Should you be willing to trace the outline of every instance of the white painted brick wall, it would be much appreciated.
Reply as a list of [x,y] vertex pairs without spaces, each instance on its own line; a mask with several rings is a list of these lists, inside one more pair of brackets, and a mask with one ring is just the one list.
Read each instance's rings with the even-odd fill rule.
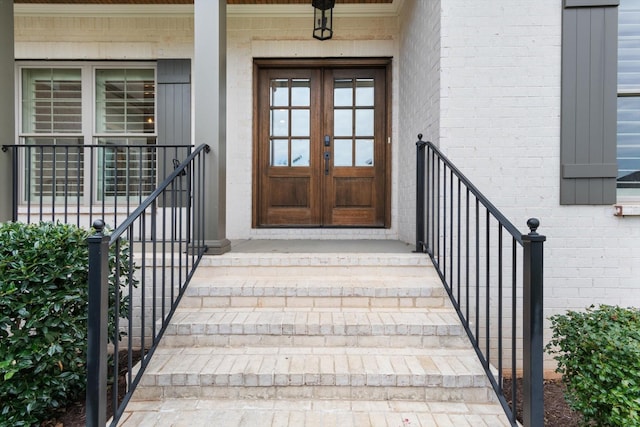
[[415,243],[416,178],[416,149],[415,142],[419,133],[423,134],[423,140],[437,141],[440,133],[440,49],[440,33],[441,29],[440,16],[440,4],[439,0],[417,1],[405,1],[400,19],[399,92],[399,103],[398,108],[400,120],[393,126],[399,129],[399,166],[402,172],[399,177],[398,191],[399,235],[401,240]]
[[[561,4],[554,0],[529,1],[519,0],[450,0],[442,1],[439,127],[436,119],[426,114],[424,106],[413,106],[414,112],[403,110],[409,100],[421,100],[426,104],[438,102],[428,97],[423,82],[430,76],[426,71],[417,83],[409,83],[409,70],[431,69],[432,60],[424,55],[416,59],[414,54],[431,50],[430,42],[415,35],[428,26],[426,19],[415,19],[414,14],[424,17],[425,10],[432,3],[415,0],[406,2],[400,27],[404,33],[401,37],[401,60],[403,72],[401,76],[401,119],[411,117],[410,122],[398,124],[401,129],[419,128],[430,139],[436,141],[449,158],[524,232],[527,218],[534,216],[541,219],[540,232],[548,237],[545,249],[545,316],[600,303],[640,306],[640,217],[614,217],[611,206],[559,206]],[[412,225],[401,223],[400,234],[403,238]],[[411,204],[401,202],[400,211],[410,213]],[[409,134],[407,143],[413,140],[413,135]]]

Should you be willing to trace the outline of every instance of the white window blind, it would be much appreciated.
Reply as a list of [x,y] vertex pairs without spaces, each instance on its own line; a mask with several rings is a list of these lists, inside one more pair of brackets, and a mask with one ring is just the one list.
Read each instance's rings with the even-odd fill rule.
[[97,69],[96,74],[96,134],[142,134],[155,133],[155,86],[153,69]]
[[81,74],[79,69],[50,69],[23,69],[22,104],[22,132],[27,133],[50,134],[63,133],[80,133],[82,129]]
[[155,69],[97,69],[95,73],[96,95],[96,141],[99,145],[108,146],[98,152],[98,196],[108,199],[119,194],[126,194],[131,197],[141,197],[150,194],[156,183],[156,153],[154,147],[143,147],[155,145],[157,139],[150,134],[155,134]]
[[[25,180],[24,195],[26,199],[38,197],[50,198],[63,197],[69,193],[82,195],[84,169],[82,125],[82,91],[81,70],[70,68],[30,68],[22,70],[22,116],[21,131],[25,144],[38,146],[27,150],[24,159]],[[71,147],[47,148],[53,146],[65,145]]]

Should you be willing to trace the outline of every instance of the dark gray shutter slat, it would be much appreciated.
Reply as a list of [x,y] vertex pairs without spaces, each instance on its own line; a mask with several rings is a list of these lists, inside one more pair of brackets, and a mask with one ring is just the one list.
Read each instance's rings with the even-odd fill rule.
[[561,167],[560,204],[610,204],[615,202],[617,169],[616,162],[616,103],[617,55],[617,7],[617,1],[576,1],[566,0],[563,12],[562,49],[562,96]]
[[606,178],[615,178],[617,175],[617,166],[616,162],[611,164],[564,164],[562,172],[564,178],[591,178],[595,177]]
[[[577,13],[564,13],[563,14],[562,49],[561,122],[561,166],[575,162],[573,155],[575,151],[577,111],[577,99],[578,95],[577,84],[578,75],[577,68]],[[561,186],[560,190],[561,194],[561,204],[570,204],[575,202],[575,180],[564,179],[561,175]],[[565,76],[575,76],[575,80],[571,81]]]
[[190,145],[191,141],[190,76],[190,59],[168,59],[166,60],[158,60],[157,67],[157,79],[158,87],[157,91],[158,115],[158,144],[163,145],[172,145],[177,144]]
[[565,8],[584,7],[597,7],[614,6],[618,6],[620,1],[618,0],[565,0],[564,4]]
[[[157,93],[156,91],[158,145],[178,145],[191,146],[191,64],[189,59],[163,59],[157,61]],[[169,148],[165,156],[161,150],[158,159],[158,166],[159,182],[172,172],[174,159],[181,162],[189,155],[189,148]],[[187,194],[184,190],[178,191],[174,190],[175,201],[167,200],[167,202],[179,205],[186,203]]]
[[190,60],[186,59],[170,59],[166,60],[158,60],[157,78],[158,84],[167,84],[190,83],[191,74],[190,65]]

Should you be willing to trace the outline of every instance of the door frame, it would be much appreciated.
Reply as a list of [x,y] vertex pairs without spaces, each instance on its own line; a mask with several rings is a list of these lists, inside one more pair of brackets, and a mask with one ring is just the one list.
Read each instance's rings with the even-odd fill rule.
[[322,227],[298,225],[276,226],[264,226],[258,225],[258,221],[260,201],[260,181],[261,177],[260,170],[259,145],[259,99],[258,94],[260,69],[265,68],[284,68],[288,69],[303,68],[332,68],[336,69],[345,68],[384,68],[386,79],[385,86],[386,114],[385,121],[383,125],[386,139],[384,165],[385,169],[384,180],[385,193],[384,202],[384,228],[389,229],[391,225],[391,168],[392,164],[391,157],[392,152],[391,147],[392,97],[392,57],[374,57],[366,58],[253,58],[253,80],[252,87],[253,105],[252,118],[253,126],[252,135],[253,139],[252,148],[252,228],[381,228],[379,227],[370,227],[342,226],[336,227],[326,226]]

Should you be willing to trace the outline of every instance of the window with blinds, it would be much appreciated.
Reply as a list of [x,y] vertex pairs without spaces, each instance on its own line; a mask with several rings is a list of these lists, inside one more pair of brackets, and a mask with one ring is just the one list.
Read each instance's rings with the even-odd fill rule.
[[96,134],[146,134],[155,133],[155,78],[153,69],[96,69]]
[[81,70],[72,68],[34,68],[22,70],[22,113],[21,134],[25,143],[33,147],[28,149],[24,158],[25,181],[24,198],[39,197],[49,198],[62,197],[69,193],[82,195],[84,175],[84,154],[82,148],[84,141],[82,133],[82,91]]
[[640,190],[640,0],[621,0],[619,8],[618,67],[618,115],[617,130],[618,194],[622,196],[629,195],[638,195]]
[[[21,71],[21,100],[20,139],[28,148],[24,157],[23,200],[41,198],[56,203],[62,200],[81,203],[110,201],[118,197],[144,197],[152,192],[156,184],[156,87],[154,67],[134,67],[120,68],[84,63],[75,66],[45,67],[23,67]],[[96,190],[89,200],[89,182]]]
[[148,145],[155,145],[156,139],[149,134],[155,134],[155,69],[137,69],[97,69],[95,73],[96,89],[96,133],[98,145],[104,146],[98,154],[98,168],[101,173],[98,177],[98,193],[107,199],[125,193],[132,197],[141,197],[150,194],[155,186],[156,176],[155,172],[156,158],[155,148]]

